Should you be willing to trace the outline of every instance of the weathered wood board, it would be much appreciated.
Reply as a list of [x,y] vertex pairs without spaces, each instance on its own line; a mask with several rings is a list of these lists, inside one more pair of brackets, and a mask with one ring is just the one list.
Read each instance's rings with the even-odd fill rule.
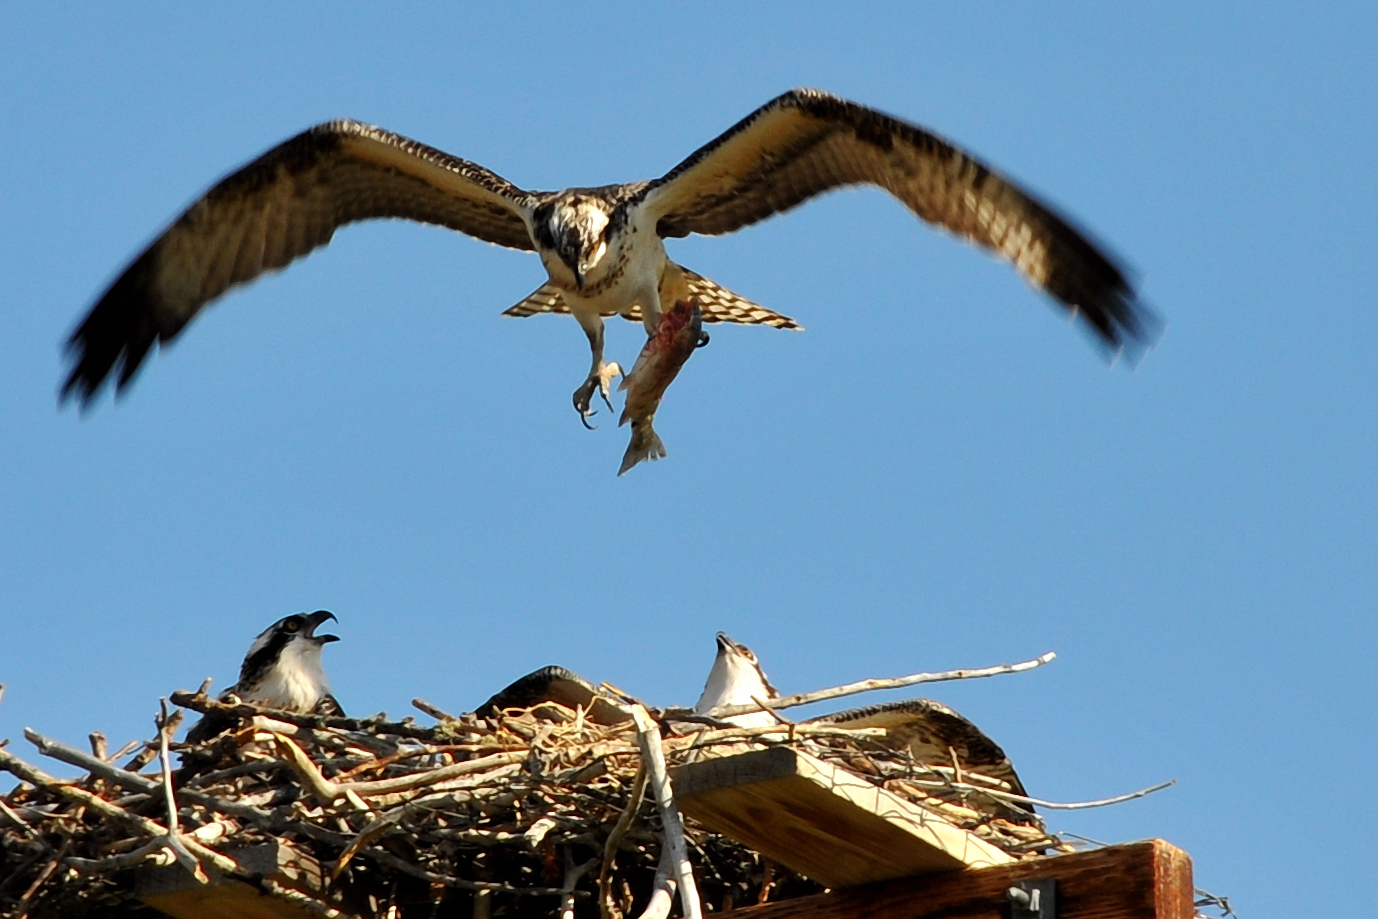
[[738,910],[733,915],[745,919],[1006,919],[1010,914],[1006,892],[1016,882],[1041,878],[1057,879],[1057,919],[1191,919],[1194,915],[1192,866],[1186,853],[1160,839],[1065,855],[1023,861],[1009,865],[894,880]]
[[[314,919],[315,914],[302,907],[276,897],[267,896],[244,881],[212,873],[211,884],[200,884],[179,864],[163,867],[145,867],[135,870],[134,894],[148,905],[178,919]],[[270,843],[227,853],[250,873],[272,879],[283,886],[312,895],[323,888],[320,865],[313,859],[282,843]]]
[[780,746],[689,763],[671,771],[675,795],[682,811],[709,829],[724,834],[829,887],[842,888],[892,878],[1007,864],[1013,859],[1002,850],[854,774],[787,747]]

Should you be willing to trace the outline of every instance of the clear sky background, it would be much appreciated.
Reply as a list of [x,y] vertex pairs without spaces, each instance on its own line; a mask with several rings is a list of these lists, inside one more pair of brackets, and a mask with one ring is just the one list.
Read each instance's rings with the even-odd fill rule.
[[[786,693],[875,676],[1020,660],[1053,649],[1059,660],[1031,674],[923,689],[971,717],[1008,750],[1032,794],[1056,800],[1099,798],[1176,777],[1174,789],[1112,809],[1050,816],[1050,826],[1113,842],[1161,835],[1192,853],[1199,886],[1231,896],[1244,916],[1371,916],[1375,805],[1375,419],[1378,16],[1372,5],[1166,4],[1143,8],[1087,3],[915,7],[723,4],[673,12],[637,5],[578,17],[557,5],[516,10],[278,5],[0,8],[0,683],[0,733],[24,756],[23,724],[76,743],[99,728],[115,743],[149,734],[158,697],[212,675],[229,686],[250,638],[282,614],[328,607],[341,617],[326,658],[347,710],[407,715],[413,696],[464,711],[519,674],[555,662],[663,704],[694,701],[722,629],[753,647]],[[569,402],[588,365],[586,340],[570,318],[499,316],[545,278],[537,259],[433,228],[383,222],[343,229],[327,250],[221,300],[151,362],[127,399],[81,414],[56,407],[63,337],[125,263],[214,180],[306,126],[342,115],[375,123],[480,163],[529,189],[654,178],[766,100],[797,84],[820,87],[923,124],[960,143],[1069,213],[1125,258],[1169,329],[1136,370],[1107,366],[1085,334],[1001,263],[924,227],[878,190],[839,193],[731,237],[670,241],[672,258],[806,324],[805,334],[720,325],[671,389],[657,420],[670,457],[615,477],[628,429],[583,430]],[[611,325],[609,358],[631,362],[643,338],[638,325]]]

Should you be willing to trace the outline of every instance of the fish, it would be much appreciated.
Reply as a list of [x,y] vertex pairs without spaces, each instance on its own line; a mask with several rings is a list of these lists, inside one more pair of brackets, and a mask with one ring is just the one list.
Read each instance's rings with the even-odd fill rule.
[[618,473],[619,477],[643,461],[655,461],[668,455],[663,443],[653,427],[653,420],[666,390],[695,350],[708,342],[709,336],[702,331],[702,311],[697,297],[677,301],[672,308],[663,312],[657,329],[648,339],[629,373],[624,378],[618,389],[627,393],[618,427],[631,423],[631,438]]

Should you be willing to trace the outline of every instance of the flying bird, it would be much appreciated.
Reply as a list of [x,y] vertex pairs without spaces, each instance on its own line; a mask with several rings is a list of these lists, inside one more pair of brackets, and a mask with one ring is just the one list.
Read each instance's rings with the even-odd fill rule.
[[[333,613],[321,609],[311,614],[295,614],[279,620],[256,637],[244,658],[237,683],[221,693],[220,700],[227,701],[231,697],[267,708],[304,713],[343,715],[343,710],[335,698],[321,660],[321,650],[325,644],[339,640],[338,635],[316,635],[316,629],[326,621],[337,619]],[[186,741],[193,744],[205,741],[234,726],[234,719],[212,714],[202,718],[187,732]]]
[[202,308],[229,290],[324,246],[342,225],[374,218],[401,218],[447,227],[497,245],[538,253],[548,279],[505,313],[522,317],[540,312],[573,313],[591,347],[591,369],[572,399],[586,426],[595,392],[605,401],[620,365],[604,361],[604,316],[642,321],[649,337],[663,312],[680,300],[698,299],[704,322],[730,322],[798,329],[795,320],[767,309],[670,260],[665,238],[732,233],[838,187],[870,184],[888,191],[919,218],[1008,260],[1029,283],[1081,318],[1112,351],[1145,345],[1156,324],[1116,262],[1054,210],[967,152],[920,127],[815,89],[795,89],[768,102],[656,180],[550,192],[524,190],[484,167],[382,129],[346,119],[321,124],[279,145],[210,188],[125,269],[91,309],[70,337],[71,368],[61,393],[88,406],[109,379],[125,391],[154,345],[171,342]]
[[[693,710],[696,714],[711,715],[717,709],[728,706],[768,702],[779,697],[779,691],[771,685],[756,656],[749,648],[734,641],[724,632],[718,632],[716,636],[717,652],[703,691]],[[743,727],[760,727],[776,723],[775,717],[765,710],[726,717],[722,720]]]

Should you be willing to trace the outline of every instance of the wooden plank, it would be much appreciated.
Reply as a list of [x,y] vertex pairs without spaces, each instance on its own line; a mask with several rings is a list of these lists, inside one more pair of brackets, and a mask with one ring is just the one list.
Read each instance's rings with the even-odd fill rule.
[[[165,867],[143,867],[135,870],[134,893],[144,903],[178,919],[306,919],[315,915],[303,907],[263,893],[245,881],[212,873],[211,883],[202,886],[180,865],[173,864]],[[251,873],[269,878],[284,886],[313,895],[323,889],[321,868],[316,860],[283,843],[275,842],[225,853]]]
[[1010,915],[1006,891],[1018,881],[1052,877],[1057,880],[1057,919],[1190,919],[1194,916],[1192,868],[1188,854],[1160,839],[1079,853],[1029,860],[1003,866],[894,880],[735,911],[741,919],[934,919],[1001,919]]
[[976,836],[854,774],[788,747],[778,746],[686,764],[672,771],[675,796],[683,812],[710,830],[724,834],[829,887],[844,887],[897,877],[1010,863],[1012,857]]

